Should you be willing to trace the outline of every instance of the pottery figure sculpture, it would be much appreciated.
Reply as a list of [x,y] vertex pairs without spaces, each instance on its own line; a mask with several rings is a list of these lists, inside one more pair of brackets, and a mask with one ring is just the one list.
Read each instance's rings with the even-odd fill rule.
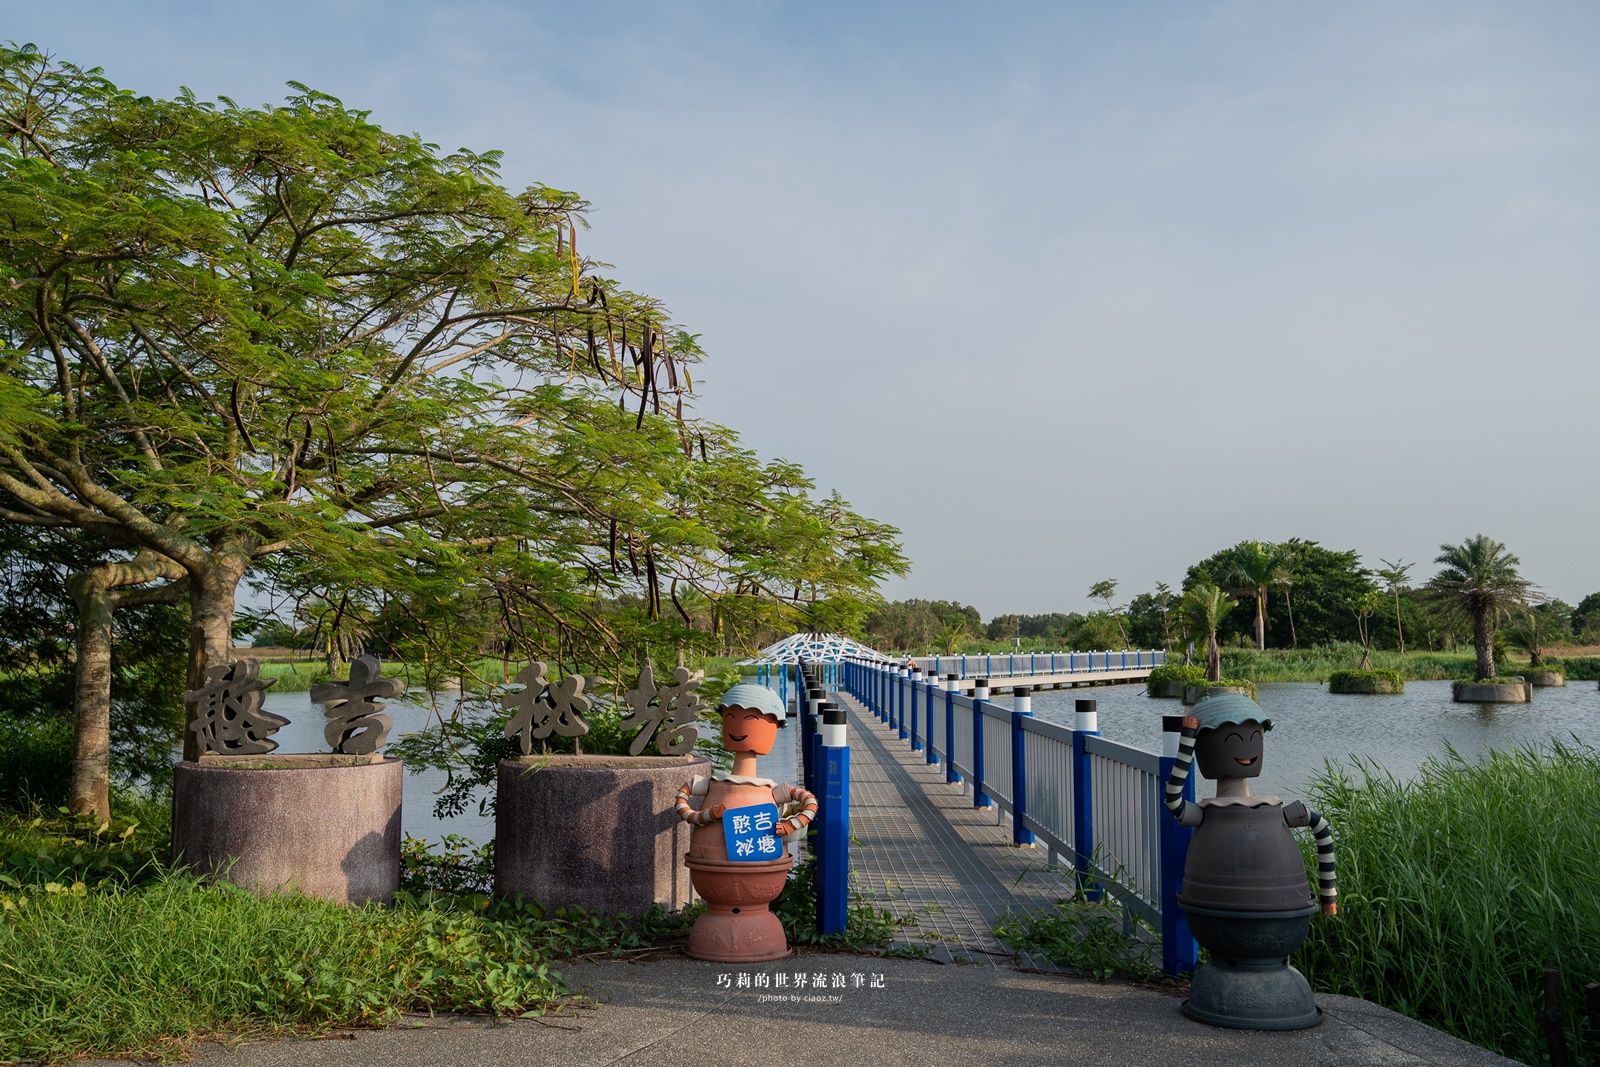
[[787,724],[787,710],[777,694],[766,686],[745,683],[732,686],[719,702],[723,747],[734,755],[732,772],[697,777],[678,790],[676,809],[680,817],[694,827],[686,860],[694,889],[709,905],[691,930],[687,951],[691,957],[722,962],[755,962],[782,958],[790,953],[781,922],[768,908],[786,882],[792,859],[782,847],[782,839],[808,825],[818,809],[815,795],[804,789],[757,776],[758,756],[770,753],[779,729]]
[[[1252,796],[1248,781],[1261,773],[1265,734],[1274,726],[1256,702],[1243,694],[1207,696],[1184,721],[1177,759],[1166,786],[1166,805],[1183,825],[1197,828],[1190,847],[1178,900],[1196,940],[1210,951],[1210,959],[1195,973],[1183,1012],[1191,1018],[1227,1028],[1289,1031],[1316,1025],[1322,1017],[1305,978],[1287,960],[1304,940],[1318,906],[1309,889],[1302,854],[1290,828],[1310,826],[1316,843],[1321,911],[1336,913],[1336,879],[1331,828],[1322,816],[1299,801],[1286,805],[1277,796]],[[1201,774],[1218,782],[1216,795],[1194,804],[1182,796],[1193,759],[1198,758]]]

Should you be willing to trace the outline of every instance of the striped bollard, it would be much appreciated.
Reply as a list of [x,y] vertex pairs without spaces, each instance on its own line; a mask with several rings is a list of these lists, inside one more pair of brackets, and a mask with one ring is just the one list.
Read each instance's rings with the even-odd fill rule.
[[1077,699],[1075,703],[1075,718],[1073,740],[1073,841],[1075,860],[1077,892],[1089,901],[1098,901],[1102,894],[1096,883],[1093,865],[1095,847],[1093,827],[1091,761],[1085,744],[1089,735],[1098,735],[1097,701],[1093,699]]
[[1016,847],[1033,847],[1035,838],[1032,831],[1025,827],[1027,787],[1023,719],[1032,717],[1031,706],[1031,688],[1027,686],[1014,686],[1013,691],[1013,710],[1011,720],[1011,733],[1013,842]]
[[984,717],[982,706],[988,702],[989,694],[988,678],[978,678],[975,683],[972,714],[972,729],[973,751],[972,771],[973,803],[974,807],[985,808],[993,806],[993,802],[984,790],[985,762],[983,721]]

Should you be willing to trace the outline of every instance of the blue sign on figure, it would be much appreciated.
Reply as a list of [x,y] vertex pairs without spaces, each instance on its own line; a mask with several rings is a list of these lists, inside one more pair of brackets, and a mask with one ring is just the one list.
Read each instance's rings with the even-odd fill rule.
[[724,836],[729,860],[747,862],[769,861],[781,858],[785,850],[774,830],[780,816],[775,804],[763,804],[725,810],[723,817]]

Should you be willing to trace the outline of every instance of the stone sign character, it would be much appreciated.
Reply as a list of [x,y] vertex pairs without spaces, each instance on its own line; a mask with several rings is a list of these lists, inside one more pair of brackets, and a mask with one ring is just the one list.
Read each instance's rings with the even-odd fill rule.
[[252,659],[240,659],[229,665],[212,666],[205,671],[205,684],[199,689],[185,691],[184,698],[194,709],[187,729],[196,734],[200,751],[242,755],[268,754],[279,746],[269,736],[287,724],[290,720],[263,711],[264,693],[276,680],[259,678],[259,663]]
[[679,755],[691,752],[699,734],[695,725],[706,705],[697,691],[703,680],[703,675],[681,666],[674,670],[672,683],[660,686],[655,682],[652,667],[647,664],[642,668],[636,687],[625,694],[624,699],[633,712],[621,724],[622,728],[639,730],[630,745],[630,755],[640,755],[654,739],[660,755]]
[[549,684],[546,663],[533,662],[519,672],[515,680],[523,685],[522,691],[502,695],[502,706],[514,712],[504,728],[504,737],[517,737],[523,755],[531,754],[533,740],[543,741],[553,733],[559,736],[577,737],[587,733],[589,728],[583,716],[592,708],[592,701],[583,694],[584,680],[582,675],[574,674],[554,685]]
[[403,692],[404,684],[399,678],[381,678],[381,662],[374,656],[364,655],[351,662],[349,681],[317,683],[310,691],[310,700],[325,705],[325,713],[330,720],[325,727],[325,738],[333,752],[343,754],[370,754],[381,749],[392,727],[392,719],[381,711],[387,706],[379,698],[396,698]]

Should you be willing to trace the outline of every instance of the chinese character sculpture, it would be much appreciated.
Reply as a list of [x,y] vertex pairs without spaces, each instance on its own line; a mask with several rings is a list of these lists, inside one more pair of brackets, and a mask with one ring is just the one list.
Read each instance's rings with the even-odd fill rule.
[[517,737],[522,754],[531,754],[533,740],[543,741],[553,733],[565,737],[578,737],[588,732],[589,726],[583,717],[592,707],[591,699],[583,695],[584,677],[578,674],[570,675],[559,683],[551,684],[547,678],[547,664],[535,662],[520,671],[515,680],[525,687],[519,692],[505,694],[502,698],[502,706],[514,712],[504,730],[504,737]]
[[677,813],[694,827],[686,861],[693,885],[709,906],[691,929],[687,950],[691,957],[724,962],[755,962],[780,958],[790,953],[781,922],[767,907],[784,887],[792,861],[783,847],[783,838],[808,825],[818,809],[815,796],[806,790],[757,776],[758,757],[771,751],[779,728],[786,725],[787,711],[777,694],[764,685],[740,684],[730,688],[719,703],[722,722],[722,746],[734,755],[732,772],[696,778],[678,790]]
[[675,669],[672,683],[659,687],[655,681],[652,668],[647,664],[642,670],[635,688],[623,696],[632,713],[621,725],[623,729],[639,729],[630,745],[630,755],[639,756],[654,739],[659,755],[680,755],[692,752],[699,733],[695,723],[707,706],[697,691],[703,680],[703,672],[692,672],[681,666]]
[[240,659],[231,664],[209,667],[205,673],[205,683],[200,689],[185,691],[184,698],[194,708],[187,728],[197,735],[198,751],[238,755],[269,754],[279,746],[269,736],[287,724],[289,720],[263,711],[264,692],[276,679],[260,679],[258,661],[251,659]]
[[[1321,911],[1336,914],[1336,880],[1332,833],[1325,818],[1299,801],[1286,805],[1276,796],[1252,796],[1248,781],[1261,773],[1265,734],[1273,725],[1253,699],[1240,694],[1220,694],[1202,700],[1184,720],[1177,760],[1166,786],[1166,805],[1183,825],[1195,827],[1178,899],[1196,939],[1210,951],[1210,960],[1195,973],[1183,1012],[1191,1018],[1222,1027],[1265,1030],[1294,1030],[1316,1025],[1322,1019],[1306,979],[1286,961],[1305,939],[1318,904],[1309,890],[1303,858],[1290,827],[1311,827],[1316,845]],[[1202,775],[1217,781],[1217,795],[1195,804],[1182,797],[1192,758],[1197,758]]]
[[399,678],[381,678],[381,663],[376,657],[364,655],[351,662],[349,681],[317,683],[310,691],[310,700],[325,705],[325,713],[329,720],[324,735],[333,752],[341,754],[364,755],[380,751],[394,722],[382,711],[386,706],[379,698],[396,698],[403,692],[404,684]]

